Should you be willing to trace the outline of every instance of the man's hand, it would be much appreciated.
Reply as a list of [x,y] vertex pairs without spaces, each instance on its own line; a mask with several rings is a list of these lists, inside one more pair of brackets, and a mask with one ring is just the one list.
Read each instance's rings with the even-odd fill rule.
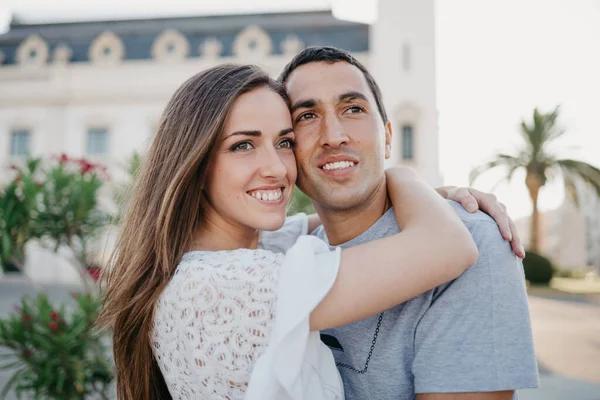
[[446,186],[435,189],[439,194],[446,199],[455,201],[459,203],[469,212],[474,213],[479,209],[493,218],[498,225],[502,235],[505,239],[510,241],[513,251],[521,258],[525,258],[525,251],[514,223],[507,213],[505,205],[499,202],[495,195],[483,192],[470,188],[460,188],[453,186]]

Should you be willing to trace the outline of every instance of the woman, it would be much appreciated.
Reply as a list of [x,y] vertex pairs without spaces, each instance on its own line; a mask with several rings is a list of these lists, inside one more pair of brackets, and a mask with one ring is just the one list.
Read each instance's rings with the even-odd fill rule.
[[341,398],[342,391],[331,353],[319,340],[316,331],[347,324],[380,312],[454,278],[475,261],[478,253],[467,229],[445,201],[407,169],[395,169],[388,172],[388,188],[401,234],[341,251],[332,251],[315,237],[305,236],[319,221],[301,216],[285,221],[285,211],[295,183],[294,135],[285,89],[256,66],[223,65],[205,71],[189,79],[176,92],[166,107],[156,136],[139,175],[108,275],[103,319],[112,325],[119,399],[207,398],[212,399],[242,399],[247,392],[253,398]]

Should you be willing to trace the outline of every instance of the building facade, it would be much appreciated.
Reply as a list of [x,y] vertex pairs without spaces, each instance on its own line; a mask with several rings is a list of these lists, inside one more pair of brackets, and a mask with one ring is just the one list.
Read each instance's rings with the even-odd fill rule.
[[0,36],[0,165],[6,165],[28,154],[39,156],[64,153],[76,157],[89,157],[110,166],[143,149],[152,137],[164,106],[176,88],[186,79],[204,69],[223,62],[256,63],[275,77],[297,52],[309,45],[330,45],[349,50],[371,70],[382,89],[386,107],[394,129],[392,164],[405,163],[413,166],[432,184],[441,184],[438,162],[438,137],[435,80],[433,0],[380,0],[379,19],[372,25],[338,20],[328,11],[246,15],[231,15],[120,21],[104,21],[29,25],[14,23],[6,34]]
[[6,166],[24,159],[28,155],[46,157],[63,153],[73,157],[85,157],[108,167],[109,174],[117,181],[124,177],[123,163],[136,151],[142,152],[151,140],[158,125],[162,110],[172,94],[182,82],[203,69],[225,62],[257,64],[276,77],[293,56],[304,47],[314,45],[330,45],[348,50],[370,69],[381,87],[386,108],[393,127],[392,165],[401,163],[411,165],[432,185],[440,185],[442,181],[438,161],[438,132],[435,81],[434,0],[379,0],[377,21],[370,25],[336,19],[330,11],[321,11],[147,19],[35,24],[12,23],[8,32],[0,36],[0,169],[0,181],[10,179]]

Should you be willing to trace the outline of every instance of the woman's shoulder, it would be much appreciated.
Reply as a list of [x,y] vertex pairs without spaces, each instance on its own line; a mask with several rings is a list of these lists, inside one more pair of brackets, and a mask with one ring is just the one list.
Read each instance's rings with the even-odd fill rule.
[[160,296],[159,309],[170,304],[175,307],[181,307],[190,301],[197,302],[209,293],[220,293],[231,289],[236,292],[245,293],[239,288],[260,288],[266,290],[275,290],[283,262],[284,255],[261,249],[239,249],[224,251],[191,251],[184,254],[167,286]]
[[188,274],[201,275],[205,273],[213,273],[217,271],[245,269],[252,266],[261,267],[266,267],[276,265],[281,263],[284,256],[265,249],[237,249],[235,250],[211,251],[191,251],[187,252],[182,256],[176,269],[175,276],[179,274]]
[[235,263],[236,261],[243,262],[250,260],[264,259],[267,260],[280,258],[280,255],[267,249],[259,248],[255,249],[251,249],[241,248],[243,249],[228,250],[214,251],[194,250],[184,253],[179,262],[179,266],[184,265],[190,265],[198,263],[208,264],[221,263]]
[[264,280],[266,276],[272,275],[280,268],[284,258],[284,254],[279,254],[263,249],[238,249],[234,250],[214,251],[189,251],[182,256],[178,264],[169,284],[169,290],[179,290],[192,282],[197,286],[203,286],[209,282],[232,282],[245,283],[242,281],[251,281]]

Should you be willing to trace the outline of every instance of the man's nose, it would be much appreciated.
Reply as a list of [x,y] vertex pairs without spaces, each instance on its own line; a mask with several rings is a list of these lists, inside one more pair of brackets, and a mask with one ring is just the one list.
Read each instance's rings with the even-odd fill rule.
[[321,145],[326,147],[337,148],[349,142],[349,138],[342,125],[339,119],[336,115],[331,115],[324,119],[324,124],[322,125],[321,140]]

